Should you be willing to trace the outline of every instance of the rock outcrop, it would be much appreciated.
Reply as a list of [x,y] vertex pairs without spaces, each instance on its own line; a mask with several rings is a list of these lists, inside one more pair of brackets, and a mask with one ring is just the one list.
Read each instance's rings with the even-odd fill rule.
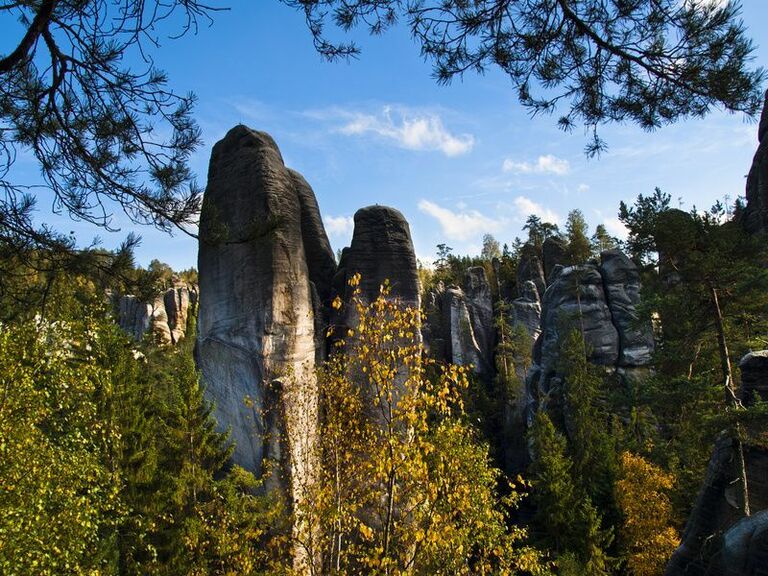
[[544,268],[541,259],[537,250],[533,244],[527,243],[521,248],[517,274],[517,281],[518,291],[527,281],[531,281],[536,287],[540,300],[543,296],[547,285]]
[[541,402],[557,410],[561,406],[563,377],[559,372],[560,353],[564,338],[575,328],[583,335],[590,362],[625,375],[650,363],[654,344],[650,322],[639,320],[636,307],[639,302],[639,275],[635,265],[618,250],[603,251],[600,267],[590,264],[566,267],[554,266],[542,303],[541,332],[534,347],[534,364],[528,373],[526,386],[529,397],[528,413],[530,417]]
[[495,373],[493,359],[496,341],[496,333],[491,292],[484,269],[480,267],[473,267],[467,270],[464,280],[463,287],[453,286],[446,288],[439,286],[428,295],[428,301],[425,307],[427,319],[423,332],[426,346],[433,357],[444,362],[460,365],[472,365],[474,373],[486,384],[492,381]]
[[118,324],[124,332],[137,341],[142,340],[147,333],[151,333],[156,342],[161,345],[174,345],[178,343],[185,337],[189,316],[195,313],[198,295],[196,286],[189,286],[182,282],[177,281],[167,291],[150,302],[143,302],[133,295],[126,295],[117,297],[116,307]]
[[758,148],[756,152],[747,178],[746,189],[746,207],[743,217],[743,223],[746,230],[752,233],[768,232],[768,90],[765,96],[765,101],[758,130]]
[[293,499],[298,498],[313,469],[311,458],[317,419],[317,391],[314,371],[319,339],[316,320],[320,300],[328,299],[334,271],[333,258],[312,190],[298,174],[286,168],[277,146],[270,136],[241,125],[230,130],[213,148],[200,223],[200,243],[198,261],[201,293],[196,356],[208,397],[215,404],[214,415],[222,429],[229,428],[234,446],[233,461],[260,476],[267,458],[279,463],[280,475],[270,477],[267,488],[279,486]]
[[520,296],[511,302],[511,308],[512,314],[510,319],[511,325],[520,325],[524,327],[533,340],[537,338],[541,330],[541,303],[538,291],[535,285],[532,281],[525,281],[520,289]]
[[762,350],[749,353],[741,359],[739,366],[741,373],[741,386],[740,393],[742,402],[746,405],[750,405],[759,397],[764,400],[768,400],[768,350]]
[[654,346],[654,340],[651,326],[646,322],[641,322],[637,313],[637,307],[640,303],[640,276],[636,265],[621,251],[615,249],[602,252],[599,270],[603,279],[605,294],[613,323],[619,335],[619,366],[644,366],[650,364]]
[[[744,459],[748,483],[750,507],[754,515],[742,520],[740,472],[737,455],[738,446],[733,438],[723,435],[716,443],[703,483],[685,529],[681,544],[673,555],[665,571],[665,576],[702,576],[728,574],[761,574],[761,572],[733,571],[738,566],[766,566],[766,564],[754,564],[754,560],[768,558],[768,534],[764,517],[768,508],[768,451],[759,447],[744,447]],[[754,392],[765,388],[768,383],[768,349],[746,355],[740,363],[743,387],[741,394],[747,406],[754,398]],[[725,558],[731,559],[724,563]]]
[[371,302],[377,298],[382,284],[388,280],[390,288],[390,297],[397,298],[406,306],[420,307],[420,288],[417,270],[417,264],[408,222],[397,209],[376,205],[359,209],[354,216],[354,231],[350,247],[344,249],[333,284],[339,294],[348,294],[347,280],[359,272],[361,276],[360,292],[364,301]]

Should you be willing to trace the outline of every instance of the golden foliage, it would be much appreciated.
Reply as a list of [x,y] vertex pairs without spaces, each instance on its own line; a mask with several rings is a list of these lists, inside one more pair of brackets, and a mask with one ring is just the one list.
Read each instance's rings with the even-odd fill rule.
[[387,283],[376,300],[368,304],[361,300],[358,275],[349,283],[355,289],[350,303],[358,325],[338,331],[350,336],[337,344],[338,353],[324,367],[319,378],[322,417],[317,446],[321,469],[295,510],[299,521],[310,527],[302,545],[313,560],[312,574],[433,574],[548,574],[548,568],[538,551],[524,544],[525,530],[507,527],[506,510],[520,499],[512,486],[510,496],[502,501],[496,491],[499,474],[489,463],[487,447],[480,443],[463,412],[462,393],[468,385],[466,368],[452,365],[439,367],[423,357],[420,336],[420,312],[390,298]]
[[672,511],[668,493],[673,487],[673,477],[640,456],[625,451],[620,458],[620,477],[616,484],[616,501],[624,520],[619,532],[619,545],[627,567],[627,572],[636,576],[657,576],[663,573],[664,566],[672,553],[679,543],[679,537],[675,529],[671,527]]

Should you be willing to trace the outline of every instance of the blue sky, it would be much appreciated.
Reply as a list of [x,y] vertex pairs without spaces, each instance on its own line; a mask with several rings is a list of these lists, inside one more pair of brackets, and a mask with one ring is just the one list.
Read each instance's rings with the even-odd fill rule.
[[[205,184],[210,147],[238,122],[273,134],[288,166],[300,171],[314,188],[334,248],[344,247],[351,237],[353,214],[358,208],[375,203],[397,207],[409,219],[417,256],[431,262],[436,244],[446,242],[458,253],[478,253],[485,232],[510,244],[531,212],[562,225],[570,208],[581,208],[592,228],[602,221],[614,235],[623,233],[616,217],[619,204],[660,187],[685,209],[710,206],[715,200],[744,194],[745,177],[757,144],[756,126],[741,115],[716,112],[703,120],[684,121],[649,134],[632,125],[602,127],[601,134],[610,147],[599,159],[589,159],[582,153],[587,137],[579,128],[568,134],[556,129],[554,117],[531,118],[517,103],[508,80],[493,70],[484,76],[470,74],[448,86],[438,86],[407,32],[397,28],[379,37],[355,36],[364,51],[356,61],[327,63],[316,54],[301,15],[274,0],[216,2],[232,8],[215,15],[213,25],[194,36],[165,41],[155,55],[157,65],[168,72],[172,88],[181,93],[192,91],[199,97],[195,114],[206,142],[192,160],[200,183]],[[144,238],[136,257],[143,266],[156,257],[178,269],[196,265],[196,242],[178,233],[171,238],[148,227],[133,227],[121,214],[114,215],[121,232],[109,234],[50,212],[50,199],[40,197],[38,217],[64,231],[73,231],[84,243],[97,234],[110,249],[132,229]],[[742,13],[749,32],[757,45],[755,63],[768,68],[768,0],[744,0]],[[0,53],[6,53],[21,29],[0,20]],[[35,166],[20,159],[19,176],[34,181]]]

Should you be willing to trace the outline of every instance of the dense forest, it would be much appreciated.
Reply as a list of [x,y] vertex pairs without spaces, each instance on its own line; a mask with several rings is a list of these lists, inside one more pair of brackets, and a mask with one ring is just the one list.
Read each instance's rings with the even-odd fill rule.
[[[193,0],[0,0],[4,42],[0,56],[0,574],[10,576],[365,575],[760,576],[768,565],[768,212],[768,94],[737,2],[701,0],[278,0],[303,20],[305,38],[325,60],[354,58],[360,51],[354,31],[405,33],[440,84],[493,70],[509,99],[531,115],[550,115],[564,133],[583,128],[588,158],[607,151],[602,127],[629,123],[649,131],[719,109],[755,118],[764,106],[745,197],[687,211],[672,207],[670,191],[648,190],[616,208],[627,238],[613,238],[604,224],[590,230],[582,210],[571,210],[563,227],[530,214],[520,238],[484,236],[481,254],[459,254],[441,242],[435,262],[417,262],[408,222],[398,210],[377,204],[356,211],[351,244],[334,257],[314,192],[302,175],[287,167],[273,137],[238,123],[212,149],[205,195],[198,184],[192,162],[203,141],[192,93],[180,95],[154,63],[162,43],[196,33],[226,9]],[[406,150],[458,156],[475,146],[475,136],[448,130],[438,113],[382,117],[304,106],[288,97],[318,91],[321,83],[294,73],[289,55],[266,43],[226,54],[242,80],[241,60],[273,60],[301,82],[281,84],[267,72],[260,78],[300,122],[335,114],[349,124],[322,127],[326,133],[377,136]],[[184,234],[198,242],[198,269],[175,270],[158,259],[136,265],[137,236],[130,232],[120,247],[109,251],[46,223],[37,202],[50,202],[50,213],[111,233],[124,224]],[[541,155],[537,164],[499,156],[502,172],[565,174],[569,162]],[[179,69],[205,70],[177,53]],[[468,117],[484,111],[473,100]]]
[[[768,345],[768,255],[763,237],[747,233],[741,224],[742,204],[686,213],[670,207],[670,196],[658,190],[619,210],[630,236],[622,243],[598,226],[591,236],[579,210],[571,211],[564,231],[534,216],[526,224],[527,237],[502,245],[488,234],[480,256],[458,256],[442,244],[436,263],[418,268],[423,295],[441,285],[459,284],[469,267],[483,266],[494,292],[497,376],[488,388],[466,366],[446,365],[426,357],[419,333],[421,311],[402,308],[384,292],[370,304],[361,298],[354,278],[349,306],[356,307],[358,323],[333,344],[354,353],[332,355],[319,369],[322,468],[306,481],[306,501],[291,504],[270,486],[273,469],[259,477],[231,463],[228,435],[216,430],[193,360],[196,311],[190,307],[185,336],[176,346],[160,344],[151,330],[137,343],[116,326],[118,294],[132,290],[151,301],[173,284],[195,285],[196,270],[175,273],[157,260],[146,269],[134,266],[129,253],[83,253],[81,258],[103,264],[64,271],[47,266],[52,255],[33,250],[15,256],[13,273],[2,276],[0,443],[0,566],[5,574],[289,574],[297,544],[322,573],[503,574],[661,574],[692,511],[716,439],[732,436],[742,452],[763,448],[768,409],[759,398],[740,397],[738,359]],[[642,321],[654,321],[656,346],[652,366],[641,379],[627,380],[587,360],[584,337],[577,331],[564,335],[561,350],[564,395],[559,410],[539,409],[525,435],[531,459],[514,479],[504,473],[505,404],[519,386],[513,364],[530,365],[532,338],[505,325],[504,307],[519,294],[518,272],[527,252],[539,253],[556,240],[568,267],[581,265],[618,246],[627,251],[642,273]],[[351,375],[367,372],[378,384],[380,415],[370,415]],[[749,513],[748,477],[744,477],[738,505]],[[309,528],[300,534],[290,527],[298,523]]]

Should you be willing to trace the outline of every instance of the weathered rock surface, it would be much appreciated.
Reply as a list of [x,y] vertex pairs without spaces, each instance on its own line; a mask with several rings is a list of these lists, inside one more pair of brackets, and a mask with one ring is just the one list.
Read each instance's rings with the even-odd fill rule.
[[515,324],[522,325],[534,341],[537,338],[541,330],[541,303],[536,285],[531,281],[526,281],[522,286],[520,290],[520,296],[511,302],[512,316],[511,321],[513,325]]
[[282,477],[271,479],[297,498],[312,469],[310,453],[316,429],[317,393],[314,371],[317,352],[316,317],[319,300],[328,295],[334,270],[333,259],[311,189],[298,174],[286,168],[277,146],[270,136],[241,125],[232,129],[213,149],[200,223],[200,243],[198,261],[200,288],[197,358],[208,397],[215,403],[214,415],[221,428],[230,428],[234,447],[233,461],[259,475],[266,458],[280,461]]
[[756,401],[758,396],[764,400],[768,400],[768,350],[762,350],[749,353],[742,358],[739,364],[741,375],[741,398],[745,405],[749,405]]
[[618,332],[620,354],[617,362],[621,366],[643,366],[650,364],[654,346],[654,340],[651,325],[646,322],[641,322],[637,313],[637,307],[640,302],[640,277],[636,265],[622,252],[614,249],[602,252],[600,270],[602,276],[607,300],[611,315],[612,321]]
[[768,232],[768,90],[765,96],[765,101],[758,130],[758,147],[748,174],[746,186],[746,207],[743,222],[746,230],[753,233]]
[[[665,576],[733,574],[761,574],[765,571],[726,572],[742,565],[746,571],[760,565],[764,570],[768,564],[753,564],[755,558],[768,558],[768,534],[765,527],[764,512],[760,515],[759,526],[755,522],[759,512],[768,510],[768,451],[757,447],[744,447],[744,458],[748,481],[750,507],[754,516],[747,522],[736,524],[742,518],[741,503],[741,486],[735,440],[724,435],[717,441],[705,475],[705,479],[685,528],[681,544],[673,555],[665,571]],[[768,351],[761,351],[746,355],[739,364],[742,369],[742,380],[748,391],[742,390],[742,396],[748,404],[753,397],[752,392],[759,386],[768,381]],[[724,558],[730,558],[726,564]]]
[[563,378],[558,372],[562,343],[570,331],[577,329],[583,335],[591,362],[617,372],[622,377],[633,378],[650,363],[654,344],[650,322],[640,322],[637,312],[640,286],[638,270],[627,257],[617,250],[609,250],[602,253],[600,267],[590,264],[566,267],[555,265],[550,274],[549,285],[544,295],[541,316],[541,331],[533,350],[534,365],[528,373],[526,383],[529,399],[528,414],[531,418],[541,401],[557,410],[561,407]]
[[420,307],[420,291],[416,259],[408,223],[400,212],[393,208],[376,205],[359,209],[354,216],[354,231],[350,247],[344,250],[334,282],[334,287],[343,294],[347,292],[346,281],[358,272],[361,276],[361,297],[367,302],[371,302],[377,298],[382,284],[388,280],[391,289],[390,297],[399,299],[406,306]]
[[119,297],[117,306],[118,310],[118,323],[121,329],[135,340],[140,341],[146,332],[150,329],[153,309],[152,303],[140,302],[135,295],[125,295]]
[[175,282],[173,287],[157,298],[152,302],[140,302],[134,295],[126,295],[118,297],[117,306],[118,323],[121,329],[137,341],[142,340],[147,333],[151,332],[156,341],[161,345],[171,345],[176,344],[184,338],[187,328],[188,317],[194,313],[197,300],[197,288],[181,282]]
[[486,384],[491,382],[494,376],[493,356],[496,340],[493,305],[490,287],[487,281],[485,270],[481,267],[472,267],[466,271],[463,288],[452,286],[446,288],[439,286],[428,294],[425,309],[427,318],[422,333],[431,356],[442,361],[459,365],[472,365],[474,373]]

